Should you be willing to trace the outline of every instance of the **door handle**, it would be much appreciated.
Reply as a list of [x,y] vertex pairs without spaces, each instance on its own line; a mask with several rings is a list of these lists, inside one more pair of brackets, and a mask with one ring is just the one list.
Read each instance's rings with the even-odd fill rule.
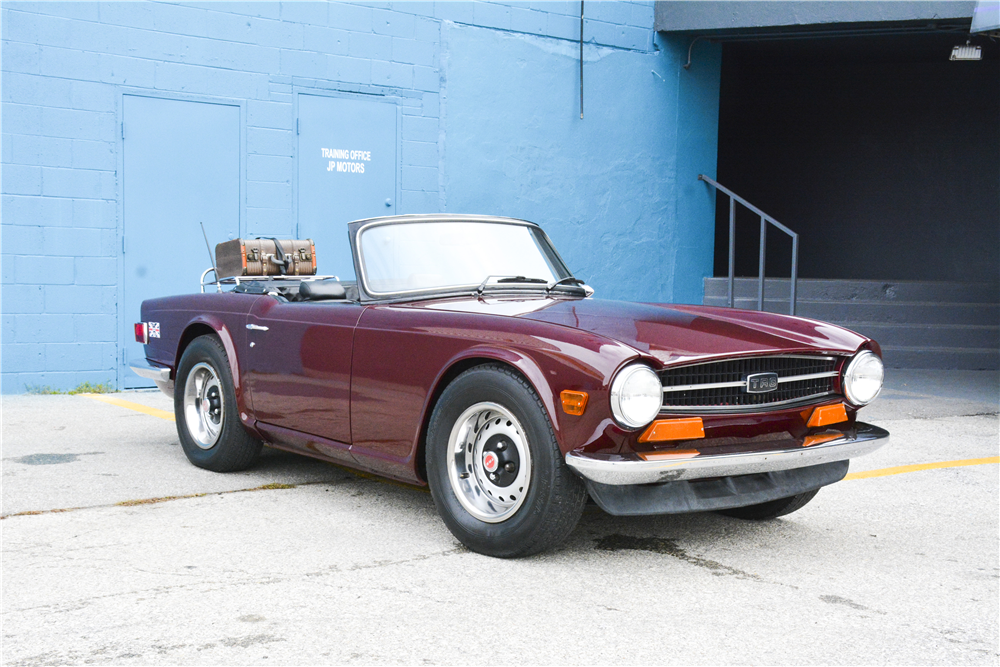
[[252,324],[247,324],[246,327],[249,330],[264,331],[268,331],[269,327]]

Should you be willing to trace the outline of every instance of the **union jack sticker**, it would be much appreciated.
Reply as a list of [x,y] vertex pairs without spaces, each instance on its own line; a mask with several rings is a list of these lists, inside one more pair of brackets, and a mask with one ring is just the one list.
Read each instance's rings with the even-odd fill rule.
[[160,324],[157,322],[148,322],[148,338],[160,338]]

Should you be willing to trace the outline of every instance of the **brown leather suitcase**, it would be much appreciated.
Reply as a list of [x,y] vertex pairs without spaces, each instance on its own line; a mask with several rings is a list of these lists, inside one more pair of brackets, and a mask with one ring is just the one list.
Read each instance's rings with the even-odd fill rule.
[[307,275],[316,275],[315,245],[311,239],[299,240],[281,240],[265,238],[257,239],[236,239],[218,244],[216,248],[216,267],[219,278],[238,276]]

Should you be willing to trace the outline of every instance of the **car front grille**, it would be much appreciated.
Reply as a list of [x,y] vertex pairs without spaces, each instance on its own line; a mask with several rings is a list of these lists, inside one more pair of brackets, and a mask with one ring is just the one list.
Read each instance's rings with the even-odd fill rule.
[[[783,355],[723,360],[667,369],[659,372],[663,390],[663,410],[675,411],[710,410],[746,411],[807,401],[834,393],[834,383],[838,358],[829,356],[805,356]],[[764,393],[748,393],[747,388],[747,376],[758,373],[776,373],[778,378],[777,389]]]

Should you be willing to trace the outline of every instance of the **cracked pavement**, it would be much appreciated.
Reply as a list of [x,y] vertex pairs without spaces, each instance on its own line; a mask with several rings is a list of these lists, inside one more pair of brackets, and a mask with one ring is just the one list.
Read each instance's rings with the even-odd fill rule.
[[[1000,484],[997,464],[937,469],[841,482],[821,491],[807,507],[780,520],[756,524],[712,514],[623,518],[610,517],[591,504],[571,537],[557,551],[509,562],[466,551],[446,530],[426,492],[351,474],[339,467],[272,450],[249,472],[221,475],[191,467],[178,446],[174,423],[81,396],[4,396],[2,407],[2,664],[13,666],[88,664],[720,664],[999,664]],[[1000,447],[997,373],[891,371],[885,392],[861,417],[892,432],[890,446],[851,464],[852,471],[996,456]],[[169,399],[151,391],[119,394],[127,400],[169,410]]]

